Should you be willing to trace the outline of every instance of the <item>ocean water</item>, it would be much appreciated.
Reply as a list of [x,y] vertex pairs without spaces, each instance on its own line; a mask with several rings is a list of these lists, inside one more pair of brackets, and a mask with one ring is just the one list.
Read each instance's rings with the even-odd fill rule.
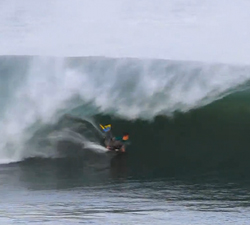
[[129,166],[124,164],[121,172],[121,165],[102,170],[87,169],[74,162],[66,162],[42,160],[35,160],[30,162],[6,166],[1,168],[1,182],[0,189],[2,194],[0,224],[131,224],[135,223],[146,224],[249,224],[249,179],[241,177],[233,178],[227,174],[219,175],[215,173],[189,177],[163,176],[154,175],[149,177],[136,175],[133,171],[128,172]]
[[[24,1],[0,1],[0,224],[168,224],[172,225],[214,224],[249,224],[250,160],[249,142],[250,126],[250,75],[249,54],[250,50],[249,13],[250,6],[248,1],[201,1],[194,0],[158,1],[104,1]],[[130,133],[130,142],[124,155],[115,155],[102,145],[103,134],[99,127],[100,124],[111,124],[113,135],[120,135],[125,131]]]

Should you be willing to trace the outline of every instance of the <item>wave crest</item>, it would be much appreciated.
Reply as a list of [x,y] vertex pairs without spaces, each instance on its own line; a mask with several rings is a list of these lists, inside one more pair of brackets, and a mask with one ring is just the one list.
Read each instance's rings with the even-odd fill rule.
[[83,116],[92,116],[100,113],[114,115],[128,119],[144,118],[151,119],[160,114],[170,115],[177,111],[186,112],[192,109],[201,107],[217,100],[231,93],[239,91],[243,86],[248,89],[247,83],[250,77],[250,68],[246,66],[233,66],[222,64],[209,64],[196,62],[138,59],[117,59],[96,57],[84,58],[25,57],[17,57],[9,56],[0,58],[1,72],[1,95],[7,97],[0,100],[1,107],[0,116],[0,155],[2,159],[19,160],[24,157],[24,145],[42,125],[56,123],[59,117],[68,111]]

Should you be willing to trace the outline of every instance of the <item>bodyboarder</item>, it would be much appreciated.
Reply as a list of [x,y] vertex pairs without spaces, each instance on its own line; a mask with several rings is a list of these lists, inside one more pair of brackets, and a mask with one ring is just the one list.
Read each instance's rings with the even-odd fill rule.
[[126,150],[125,148],[128,143],[129,137],[129,133],[127,132],[123,132],[123,135],[120,137],[113,137],[111,130],[111,124],[104,126],[100,124],[100,126],[105,133],[104,142],[105,147],[111,151],[122,152],[123,154]]

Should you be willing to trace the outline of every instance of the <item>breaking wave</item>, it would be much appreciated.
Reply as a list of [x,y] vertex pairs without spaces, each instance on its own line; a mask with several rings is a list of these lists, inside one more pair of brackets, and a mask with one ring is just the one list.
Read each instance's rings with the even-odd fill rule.
[[[248,127],[250,66],[235,66],[224,64],[213,64],[197,62],[150,59],[90,57],[72,57],[68,58],[52,57],[8,56],[0,56],[1,87],[0,112],[0,157],[2,163],[6,163],[18,161],[31,157],[58,157],[58,150],[63,142],[75,142],[79,147],[94,148],[98,153],[107,151],[99,144],[102,136],[96,124],[112,122],[115,134],[125,129],[131,133],[133,145],[129,148],[134,149],[132,154],[141,154],[143,149],[147,149],[145,156],[155,160],[166,154],[166,159],[176,158],[184,160],[189,158],[194,150],[197,157],[204,158],[204,150],[208,155],[216,149],[223,149],[232,153],[237,146],[248,146],[246,131]],[[151,158],[150,145],[156,154]],[[83,124],[92,128],[82,129]],[[90,129],[92,137],[87,134]],[[79,118],[78,122],[71,118]]]

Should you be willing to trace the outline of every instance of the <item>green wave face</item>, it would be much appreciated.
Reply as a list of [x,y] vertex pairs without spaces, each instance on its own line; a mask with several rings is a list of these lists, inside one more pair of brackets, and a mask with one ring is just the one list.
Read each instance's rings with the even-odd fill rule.
[[[64,148],[62,143],[78,142],[71,148],[78,148],[80,143],[94,142],[99,143],[100,134],[89,134],[81,126],[81,122],[64,118],[66,114],[81,118],[95,119],[96,126],[100,123],[111,123],[115,134],[119,134],[124,130],[131,133],[131,144],[128,148],[131,166],[138,168],[144,168],[152,171],[156,168],[161,171],[171,171],[202,168],[216,168],[234,165],[246,166],[248,142],[248,133],[249,97],[248,84],[250,76],[250,68],[246,66],[235,66],[223,64],[209,64],[196,62],[140,59],[125,58],[117,59],[97,57],[61,58],[50,57],[2,56],[0,60],[1,85],[0,112],[0,157],[2,163],[17,161],[32,157],[58,157],[58,148]],[[55,137],[55,133],[60,147],[50,139]],[[98,133],[97,127],[91,133]]]

